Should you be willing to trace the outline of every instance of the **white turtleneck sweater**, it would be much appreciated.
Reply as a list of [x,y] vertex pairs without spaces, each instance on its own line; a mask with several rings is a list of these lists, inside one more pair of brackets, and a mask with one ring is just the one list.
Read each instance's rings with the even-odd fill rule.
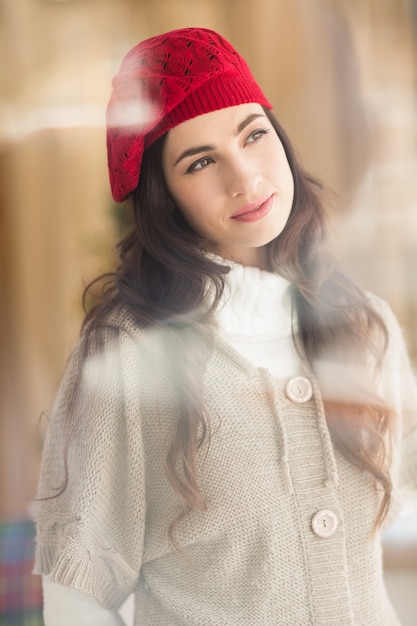
[[275,377],[290,377],[300,372],[299,362],[292,342],[292,326],[297,324],[292,318],[291,284],[281,276],[253,267],[248,267],[228,262],[232,269],[227,278],[226,288],[221,302],[216,314],[219,332],[235,349],[256,366],[268,369]]
[[[237,351],[256,366],[267,368],[275,377],[292,377],[300,372],[299,361],[292,340],[292,326],[296,323],[292,316],[291,286],[289,282],[278,275],[252,267],[247,267],[227,261],[231,269],[227,277],[225,290],[216,314],[219,334]],[[118,626],[131,624],[133,607],[130,600],[125,604],[120,613],[104,609],[94,597],[51,581],[47,576],[43,576],[44,608],[45,626],[97,626]],[[217,261],[223,261],[217,257]]]

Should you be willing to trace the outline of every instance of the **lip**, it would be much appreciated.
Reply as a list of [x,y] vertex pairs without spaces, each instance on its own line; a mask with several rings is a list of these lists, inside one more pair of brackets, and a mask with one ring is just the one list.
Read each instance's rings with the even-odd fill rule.
[[253,202],[249,203],[240,209],[231,216],[231,219],[242,222],[254,222],[264,218],[267,214],[268,215],[272,208],[274,197],[274,193],[269,196],[264,198],[261,198]]

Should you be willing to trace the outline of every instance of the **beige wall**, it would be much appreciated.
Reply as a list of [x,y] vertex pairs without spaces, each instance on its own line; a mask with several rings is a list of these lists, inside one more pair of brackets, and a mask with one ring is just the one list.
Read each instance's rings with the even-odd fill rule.
[[[416,299],[412,270],[417,262],[415,92],[415,52],[406,3],[401,0],[136,0],[91,0],[62,2],[50,0],[4,0],[0,4],[0,57],[4,60],[0,82],[0,241],[3,321],[1,327],[3,382],[0,429],[0,458],[8,462],[0,470],[0,503],[9,512],[23,511],[32,488],[31,471],[36,454],[32,439],[23,435],[47,406],[81,321],[80,294],[84,283],[108,266],[115,227],[111,216],[112,204],[108,190],[103,119],[111,79],[125,51],[138,40],[164,30],[189,25],[200,25],[220,30],[244,54],[297,147],[306,166],[323,179],[341,196],[342,217],[335,222],[335,239],[345,261],[363,283],[390,299],[417,351]],[[11,488],[10,474],[16,477],[18,487]]]

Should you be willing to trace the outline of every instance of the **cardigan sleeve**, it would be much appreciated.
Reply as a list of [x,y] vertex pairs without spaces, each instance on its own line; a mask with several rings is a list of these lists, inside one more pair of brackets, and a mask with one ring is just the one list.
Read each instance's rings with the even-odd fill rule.
[[139,402],[141,364],[137,342],[121,329],[102,330],[100,337],[90,336],[88,346],[82,338],[70,358],[51,416],[43,452],[35,518],[37,529],[35,572],[48,576],[53,581],[94,596],[103,607],[113,610],[120,606],[135,586],[140,572],[143,543],[145,508],[144,463]]
[[392,419],[392,448],[394,489],[398,492],[410,489],[417,490],[417,387],[415,374],[411,364],[402,330],[392,310],[385,302],[381,302],[381,311],[388,330],[388,344],[381,375],[381,390],[386,403],[393,409],[394,415]]

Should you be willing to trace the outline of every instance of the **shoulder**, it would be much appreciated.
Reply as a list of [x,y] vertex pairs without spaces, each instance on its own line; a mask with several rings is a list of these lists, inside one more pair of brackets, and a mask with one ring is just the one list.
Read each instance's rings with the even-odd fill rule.
[[390,304],[386,300],[375,294],[368,292],[367,294],[368,302],[372,307],[381,317],[386,326],[388,333],[393,332],[401,332],[400,326],[397,318]]
[[134,352],[134,349],[138,349],[145,343],[148,332],[137,320],[133,314],[125,307],[117,306],[88,322],[82,328],[77,342],[69,358],[69,362],[81,366],[99,360],[103,362],[110,361],[117,362],[121,353]]
[[101,319],[100,323],[91,328],[84,328],[68,360],[56,392],[50,412],[50,435],[62,440],[67,424],[72,436],[76,438],[78,445],[83,445],[82,441],[89,442],[94,441],[95,437],[102,437],[101,433],[112,433],[111,441],[118,440],[115,429],[124,423],[126,428],[134,423],[138,429],[141,422],[140,407],[149,400],[150,393],[154,391],[156,375],[155,350],[148,336],[147,330],[139,326],[132,315],[126,310],[113,311]]
[[[100,392],[101,395],[115,394],[115,389],[122,389],[122,380],[137,368],[143,359],[146,343],[146,330],[138,324],[133,315],[125,308],[120,307],[113,309],[94,322],[83,327],[69,355],[60,379],[54,402],[55,407],[60,405],[67,408],[69,403],[82,396]],[[142,358],[138,357],[142,352]]]
[[138,392],[138,387],[145,387],[154,388],[156,383],[151,381],[158,375],[158,380],[165,380],[167,386],[175,356],[172,360],[172,349],[170,352],[170,332],[167,325],[161,324],[146,326],[138,321],[133,313],[125,307],[120,306],[114,308],[105,315],[94,326],[83,329],[74,356],[78,367],[82,372],[82,378],[94,387],[95,382],[102,389],[104,381],[108,381],[109,388],[113,388],[117,383],[124,393],[131,391],[136,396]]
[[387,342],[382,364],[380,375],[381,392],[386,401],[394,410],[398,416],[407,412],[415,414],[415,406],[417,406],[417,389],[415,375],[409,355],[405,333],[389,303],[380,297],[370,294],[369,300],[384,322],[387,333]]
[[80,334],[81,342],[90,336],[102,336],[105,340],[115,336],[130,336],[139,339],[145,334],[145,326],[139,322],[131,311],[122,305],[118,305],[96,318],[91,322],[87,323],[83,328]]
[[370,305],[371,305],[381,318],[385,326],[387,335],[386,358],[388,362],[404,357],[408,360],[405,334],[404,330],[390,304],[384,299],[374,294],[367,294]]

